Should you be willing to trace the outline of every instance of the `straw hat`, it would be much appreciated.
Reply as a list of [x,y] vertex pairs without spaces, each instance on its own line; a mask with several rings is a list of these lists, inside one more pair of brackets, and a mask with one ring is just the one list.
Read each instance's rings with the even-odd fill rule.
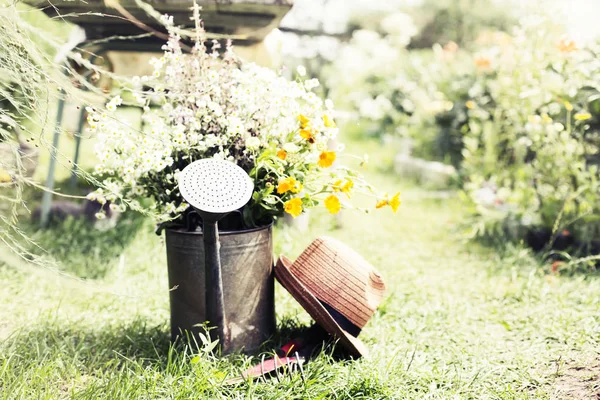
[[368,354],[367,348],[357,337],[361,330],[372,316],[382,300],[385,289],[385,285],[381,277],[371,264],[352,249],[337,240],[327,237],[320,237],[313,241],[294,262],[281,255],[274,270],[277,279],[307,311],[313,319],[332,335],[354,356],[358,357]]

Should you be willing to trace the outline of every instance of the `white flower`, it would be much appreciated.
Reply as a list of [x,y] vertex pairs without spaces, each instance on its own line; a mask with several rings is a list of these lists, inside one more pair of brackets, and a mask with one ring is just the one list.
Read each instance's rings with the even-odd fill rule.
[[260,139],[257,137],[251,137],[247,139],[245,143],[247,148],[254,150],[258,149],[260,147],[261,143]]
[[160,16],[160,21],[163,25],[167,26],[171,26],[174,24],[173,17],[172,15],[171,15],[164,14]]
[[481,205],[485,207],[490,207],[494,205],[496,200],[496,194],[493,189],[488,187],[484,187],[477,190],[473,193],[473,198],[476,203]]
[[121,95],[118,95],[112,99],[111,102],[112,102],[118,106],[122,104],[123,101],[121,97],[119,96]]
[[296,144],[290,142],[283,145],[283,149],[287,152],[290,153],[294,153],[298,152],[299,148]]
[[314,78],[307,80],[304,83],[306,90],[311,90],[314,88],[318,87],[320,84],[318,79]]
[[306,74],[306,69],[303,65],[299,65],[296,69],[297,72],[299,76],[304,77]]
[[99,212],[95,214],[95,218],[99,220],[105,219],[106,217],[105,213],[103,212]]

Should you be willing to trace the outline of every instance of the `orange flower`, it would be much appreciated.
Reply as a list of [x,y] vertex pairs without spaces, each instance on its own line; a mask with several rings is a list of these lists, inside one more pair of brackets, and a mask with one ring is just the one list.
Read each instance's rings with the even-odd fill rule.
[[281,159],[282,160],[286,160],[287,156],[287,152],[285,150],[281,149],[277,151],[277,157]]
[[284,203],[284,211],[288,213],[294,217],[294,218],[298,216],[302,213],[302,199],[297,197],[293,198],[288,201]]
[[551,266],[551,271],[554,273],[558,273],[561,266],[565,264],[563,261],[554,261]]
[[574,51],[578,49],[577,48],[575,42],[571,40],[566,39],[562,39],[558,44],[557,46],[559,50],[560,51],[564,53],[569,53]]
[[475,65],[479,68],[483,69],[487,69],[491,67],[491,62],[489,58],[481,56],[479,56],[474,59],[474,61]]
[[332,214],[336,214],[340,211],[341,207],[341,205],[339,200],[335,195],[331,195],[326,198],[324,202],[325,206],[330,213]]
[[450,53],[456,53],[459,49],[459,47],[457,43],[453,41],[451,41],[444,45],[443,50]]
[[323,168],[327,168],[331,166],[335,160],[336,156],[335,152],[334,152],[325,151],[320,154],[318,162],[318,165]]

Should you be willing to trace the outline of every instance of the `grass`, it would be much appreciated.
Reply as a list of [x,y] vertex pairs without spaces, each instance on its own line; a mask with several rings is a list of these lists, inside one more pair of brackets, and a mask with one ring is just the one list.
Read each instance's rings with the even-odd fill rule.
[[[309,233],[302,233],[283,226],[275,230],[276,251],[295,257],[316,236],[325,234],[339,238],[359,251],[383,273],[388,287],[386,300],[360,336],[371,349],[371,357],[355,361],[339,360],[329,349],[305,366],[305,380],[297,373],[283,378],[226,386],[221,383],[226,377],[235,376],[258,359],[237,355],[219,358],[181,346],[169,345],[167,273],[163,237],[155,236],[151,222],[126,214],[113,231],[98,232],[75,220],[35,236],[48,251],[47,258],[56,262],[55,267],[34,267],[0,248],[0,399],[105,399],[209,398],[436,399],[516,399],[591,398],[596,391],[600,348],[600,281],[596,275],[550,275],[527,250],[512,246],[502,252],[463,242],[456,228],[464,216],[456,197],[443,197],[402,183],[387,170],[370,169],[367,174],[379,187],[403,189],[404,203],[396,216],[387,208],[371,215],[343,214],[343,228],[337,230],[335,220],[320,211],[312,213]],[[310,318],[279,285],[276,294],[279,333],[269,345],[273,349],[297,327],[310,325]],[[391,154],[372,143],[353,142],[349,149],[371,152],[371,160],[385,161]]]

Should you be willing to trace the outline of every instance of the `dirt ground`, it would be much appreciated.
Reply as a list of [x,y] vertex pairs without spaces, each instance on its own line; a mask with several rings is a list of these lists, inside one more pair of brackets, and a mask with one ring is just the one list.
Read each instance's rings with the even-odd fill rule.
[[600,400],[600,359],[597,359],[588,365],[582,366],[571,366],[567,365],[561,369],[560,376],[558,376],[555,382],[555,390],[554,399],[585,400]]

